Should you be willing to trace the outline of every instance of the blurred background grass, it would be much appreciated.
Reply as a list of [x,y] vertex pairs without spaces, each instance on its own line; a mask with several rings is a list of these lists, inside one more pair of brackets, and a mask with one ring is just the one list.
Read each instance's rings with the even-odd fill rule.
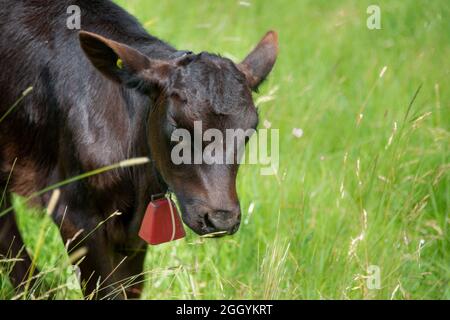
[[[273,72],[258,95],[261,123],[280,130],[280,168],[277,176],[260,176],[258,166],[243,166],[240,171],[238,186],[244,216],[241,230],[233,237],[217,240],[200,239],[191,232],[182,241],[149,248],[145,266],[147,277],[143,299],[348,299],[411,299],[450,298],[450,252],[448,230],[450,221],[449,106],[450,7],[447,1],[376,1],[381,9],[381,30],[369,30],[366,25],[368,1],[257,0],[237,1],[121,0],[117,2],[138,18],[151,33],[181,49],[218,53],[238,61],[244,57],[268,29],[275,29],[280,35],[280,57]],[[57,268],[43,279],[49,288],[56,288],[65,282],[69,274],[62,268],[61,255],[67,260],[56,228],[42,216],[28,210],[16,199],[15,204],[28,248],[33,253],[41,226],[46,228],[45,241],[38,258],[38,265],[43,271]],[[380,289],[368,289],[367,280],[370,265],[379,266],[381,281]],[[79,290],[56,290],[59,298],[80,298]],[[0,279],[0,297],[11,297],[10,286]],[[303,133],[301,137],[292,134],[294,128]]]

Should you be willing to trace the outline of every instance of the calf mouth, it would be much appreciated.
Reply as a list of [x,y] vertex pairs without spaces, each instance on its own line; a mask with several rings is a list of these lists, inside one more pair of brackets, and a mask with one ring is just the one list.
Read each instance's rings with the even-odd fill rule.
[[228,233],[227,231],[217,231],[219,232],[214,232],[210,233],[200,236],[200,238],[221,238],[229,234]]

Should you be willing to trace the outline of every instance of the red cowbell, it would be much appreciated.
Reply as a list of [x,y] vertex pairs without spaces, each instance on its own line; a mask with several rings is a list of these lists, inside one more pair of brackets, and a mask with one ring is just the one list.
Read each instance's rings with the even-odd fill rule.
[[157,245],[179,239],[185,237],[185,232],[176,206],[172,200],[166,198],[162,198],[151,202],[148,206],[139,232],[139,235],[143,240],[152,245]]

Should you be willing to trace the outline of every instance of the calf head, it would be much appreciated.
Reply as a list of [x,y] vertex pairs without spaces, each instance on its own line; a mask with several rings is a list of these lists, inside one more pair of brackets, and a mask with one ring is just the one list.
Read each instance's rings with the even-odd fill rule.
[[[150,108],[148,119],[142,119],[148,123],[148,142],[152,158],[159,173],[169,187],[176,195],[180,205],[184,222],[198,234],[222,233],[233,234],[239,229],[241,215],[239,202],[236,190],[236,179],[238,168],[238,161],[217,163],[195,161],[195,153],[202,152],[208,143],[202,143],[199,150],[194,147],[194,141],[184,141],[180,143],[190,143],[188,150],[192,150],[192,162],[175,163],[172,152],[177,143],[173,139],[173,134],[179,130],[190,133],[191,140],[195,138],[194,128],[199,125],[203,133],[208,129],[214,129],[225,137],[227,129],[256,129],[258,122],[258,115],[252,99],[252,90],[256,90],[273,68],[277,56],[278,46],[277,34],[272,31],[267,33],[252,52],[238,65],[230,60],[210,53],[188,54],[168,60],[155,60],[128,46],[92,33],[80,32],[80,42],[85,53],[94,66],[110,80],[149,96],[153,102]],[[238,146],[231,148],[232,158],[238,158]],[[230,152],[223,139],[224,157],[229,156]]]

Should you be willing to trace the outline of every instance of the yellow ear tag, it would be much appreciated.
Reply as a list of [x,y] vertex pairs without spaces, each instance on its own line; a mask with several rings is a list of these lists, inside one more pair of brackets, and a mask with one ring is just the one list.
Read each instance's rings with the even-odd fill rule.
[[118,62],[116,63],[118,68],[121,69],[123,69],[123,62],[120,58],[116,61]]

